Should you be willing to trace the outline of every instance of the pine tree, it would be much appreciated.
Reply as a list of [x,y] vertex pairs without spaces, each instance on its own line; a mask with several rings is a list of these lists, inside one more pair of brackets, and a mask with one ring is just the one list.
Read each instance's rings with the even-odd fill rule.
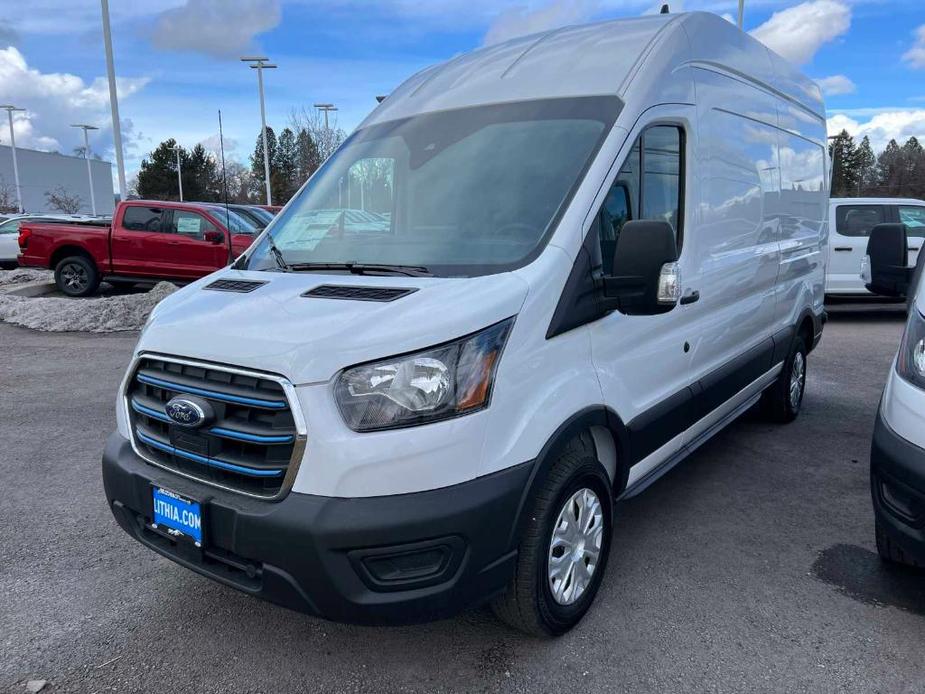
[[215,160],[205,149],[202,144],[197,144],[190,152],[183,172],[184,194],[186,199],[195,201],[212,202],[220,201],[222,197],[221,180]]
[[271,180],[274,200],[281,204],[288,201],[297,189],[299,183],[297,179],[297,148],[296,137],[292,130],[287,127],[281,133],[277,143],[275,169],[271,175]]
[[859,176],[857,156],[857,151],[853,139],[846,130],[842,130],[831,142],[829,148],[833,163],[832,190],[830,194],[834,197],[845,197],[857,195]]
[[902,148],[903,182],[899,195],[903,197],[918,198],[925,196],[925,150],[916,137],[912,136],[907,141]]
[[876,194],[871,190],[876,187],[877,179],[877,160],[870,144],[869,137],[865,135],[856,152],[857,169],[859,181],[859,195],[865,196]]
[[299,187],[318,169],[321,163],[321,156],[317,146],[310,132],[307,128],[299,128],[296,140],[296,147],[297,153],[296,158],[297,178]]
[[[256,144],[254,152],[250,157],[251,167],[251,175],[252,191],[255,196],[255,198],[265,202],[265,175],[263,141],[262,134],[259,133],[256,140]],[[275,133],[272,128],[267,126],[267,147],[269,158],[269,166],[271,174],[271,185],[275,163],[277,147],[277,142]]]
[[[167,200],[179,200],[179,189],[176,165],[176,154],[174,150],[177,143],[172,137],[159,144],[147,157],[142,159],[138,176],[137,191],[139,196],[144,199]],[[188,161],[188,156],[182,148],[180,152],[181,170]],[[184,174],[184,189],[187,183],[187,176]]]
[[877,195],[885,197],[898,197],[902,186],[903,170],[903,153],[895,139],[891,139],[884,151],[878,157]]

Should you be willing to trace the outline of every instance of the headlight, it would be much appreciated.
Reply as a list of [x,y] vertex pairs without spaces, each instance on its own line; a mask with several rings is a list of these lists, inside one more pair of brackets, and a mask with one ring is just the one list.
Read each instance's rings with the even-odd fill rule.
[[513,322],[511,318],[464,338],[423,351],[349,368],[341,373],[335,385],[335,398],[346,424],[355,431],[367,431],[416,425],[470,413],[487,407],[498,362]]
[[900,347],[897,362],[897,373],[904,379],[921,388],[925,388],[925,319],[916,305],[912,305],[909,311],[909,317]]

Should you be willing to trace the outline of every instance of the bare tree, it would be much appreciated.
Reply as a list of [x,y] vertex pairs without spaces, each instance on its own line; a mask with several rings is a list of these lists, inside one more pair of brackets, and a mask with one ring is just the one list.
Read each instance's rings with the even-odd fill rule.
[[45,196],[48,206],[53,209],[62,213],[69,214],[75,214],[81,209],[83,202],[80,196],[69,192],[64,187],[59,185],[52,191],[46,191]]
[[329,122],[329,127],[325,127],[325,121],[323,115],[317,110],[304,107],[290,111],[289,123],[292,130],[297,133],[301,130],[307,131],[314,142],[322,161],[326,160],[343,142],[346,138],[346,133],[342,128],[338,127],[336,113],[333,118],[333,122]]
[[7,183],[3,176],[0,174],[0,213],[11,213],[18,212],[18,207],[15,188],[12,184]]

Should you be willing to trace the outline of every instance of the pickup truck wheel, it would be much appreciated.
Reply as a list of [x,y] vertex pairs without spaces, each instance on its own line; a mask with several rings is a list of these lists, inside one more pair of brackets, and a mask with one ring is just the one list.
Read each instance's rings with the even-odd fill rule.
[[496,616],[514,628],[535,636],[555,636],[565,633],[578,623],[590,607],[600,586],[606,568],[612,533],[613,497],[609,477],[595,455],[589,435],[583,435],[573,440],[562,452],[550,470],[528,509],[529,519],[520,540],[515,574],[505,593],[491,604]]
[[62,259],[55,268],[55,281],[58,289],[68,296],[77,297],[89,296],[97,290],[101,280],[99,273],[93,262],[82,256],[73,256]]

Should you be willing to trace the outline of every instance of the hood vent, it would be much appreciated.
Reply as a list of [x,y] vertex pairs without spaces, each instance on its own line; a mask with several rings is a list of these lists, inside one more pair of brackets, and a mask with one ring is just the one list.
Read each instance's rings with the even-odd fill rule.
[[264,281],[244,280],[219,279],[205,286],[204,289],[211,290],[242,293],[248,293],[257,289],[268,282]]
[[301,294],[303,297],[377,302],[390,302],[417,291],[417,288],[400,288],[357,286],[322,285]]

